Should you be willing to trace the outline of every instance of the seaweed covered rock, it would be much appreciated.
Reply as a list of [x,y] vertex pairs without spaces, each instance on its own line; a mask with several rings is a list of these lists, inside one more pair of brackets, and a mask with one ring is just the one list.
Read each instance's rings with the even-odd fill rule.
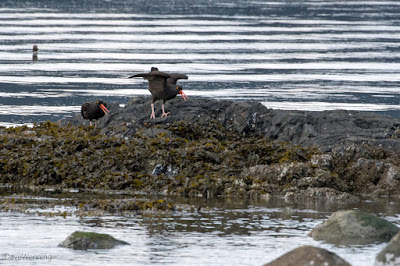
[[366,244],[389,241],[399,230],[399,228],[393,224],[372,214],[363,212],[358,210],[347,210],[345,211],[339,211],[332,214],[329,219],[324,222],[313,229],[310,234],[315,240],[320,240],[339,245],[353,245]]
[[[171,114],[167,117],[161,118],[160,108],[156,108],[156,120],[149,119],[151,98],[139,96],[131,99],[123,108],[115,108],[110,112],[109,116],[99,121],[99,127],[103,127],[103,132],[112,135],[118,134],[130,137],[134,135],[138,129],[149,123],[161,124],[165,125],[180,121],[186,121],[201,126],[207,125],[212,121],[218,121],[226,130],[244,134],[255,133],[260,133],[265,126],[260,125],[265,122],[260,118],[267,109],[261,103],[251,102],[237,102],[225,100],[215,100],[204,98],[192,98],[187,102],[183,103],[182,101],[177,99],[166,102],[166,109],[171,110]],[[78,113],[75,117],[66,119],[59,121],[61,125],[65,126],[69,124],[76,125],[81,125],[86,123]],[[111,128],[119,128],[119,132],[110,131]]]
[[293,265],[318,265],[341,266],[350,266],[350,264],[335,254],[331,252],[324,249],[310,246],[302,246],[287,253],[273,261],[264,265],[265,266],[270,266]]
[[372,196],[388,196],[392,194],[396,194],[400,184],[400,168],[397,167],[400,165],[400,157],[397,152],[388,150],[382,147],[377,147],[364,144],[358,145],[352,144],[347,146],[337,147],[330,152],[332,159],[333,171],[341,180],[340,190],[352,193],[357,193]]
[[391,240],[387,246],[377,255],[375,265],[379,266],[400,265],[400,233],[397,233]]
[[107,234],[102,234],[91,232],[87,232],[75,231],[62,242],[57,246],[62,247],[69,248],[77,250],[98,249],[109,249],[114,247],[117,245],[129,245],[129,243],[117,239]]
[[[328,151],[337,146],[352,144],[368,143],[374,146],[380,146],[396,150],[400,150],[400,142],[399,133],[400,123],[398,119],[369,112],[362,112],[339,110],[316,112],[276,110],[269,109],[258,102],[242,102],[226,100],[215,100],[207,98],[198,98],[194,97],[184,103],[178,99],[172,100],[166,103],[167,110],[171,110],[171,115],[165,118],[160,118],[160,113],[156,114],[156,120],[149,119],[151,97],[135,97],[122,108],[115,107],[111,111],[109,116],[101,120],[99,125],[105,134],[130,138],[135,135],[137,130],[147,124],[153,124],[166,125],[180,121],[184,121],[201,126],[206,126],[212,121],[216,121],[227,130],[246,135],[261,134],[270,139],[280,141],[288,142],[306,147],[317,146],[323,151]],[[85,123],[79,114],[74,117],[58,121],[61,125],[65,126],[69,124],[81,125]]]
[[159,193],[171,195],[212,197],[217,196],[262,197],[267,194],[285,195],[289,198],[305,197],[317,197],[332,201],[355,201],[361,195],[371,195],[380,196],[400,193],[400,156],[396,152],[364,144],[338,147],[327,153],[322,153],[314,148],[306,148],[289,143],[273,141],[260,134],[245,134],[226,128],[215,119],[202,125],[185,121],[166,123],[145,123],[130,137],[123,137],[117,133],[125,127],[106,127],[112,134],[87,126],[63,126],[50,122],[38,123],[32,128],[27,127],[3,128],[0,132],[0,183],[19,186],[23,185],[44,188],[91,190],[127,190],[138,193]]
[[[6,129],[4,134],[0,135],[0,181],[4,183],[35,186],[57,186],[62,188],[91,189],[133,190],[138,192],[159,193],[186,196],[195,196],[234,195],[247,196],[251,193],[263,194],[271,190],[268,186],[257,187],[259,181],[249,176],[241,176],[242,170],[259,164],[272,165],[281,163],[306,162],[315,151],[282,143],[276,143],[258,136],[247,137],[228,131],[216,123],[210,123],[207,127],[184,122],[178,122],[163,126],[150,126],[139,129],[133,139],[128,139],[105,135],[93,127],[75,126],[61,127],[49,121],[30,128],[26,127]],[[150,137],[145,134],[149,128],[163,129]]]
[[328,203],[336,203],[341,202],[339,203],[360,202],[360,198],[356,195],[353,195],[347,192],[343,192],[327,187],[310,187],[305,189],[291,189],[285,193],[284,197],[286,201],[295,201],[302,198],[311,198],[311,199],[324,201]]

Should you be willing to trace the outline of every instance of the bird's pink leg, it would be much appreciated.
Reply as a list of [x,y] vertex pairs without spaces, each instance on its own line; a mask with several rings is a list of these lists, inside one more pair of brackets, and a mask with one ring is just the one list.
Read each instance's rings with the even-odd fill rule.
[[95,121],[95,128],[97,128],[97,118]]
[[161,116],[161,117],[165,117],[163,116],[167,117],[169,115],[169,111],[168,113],[166,113],[164,108],[165,106],[166,105],[162,104],[162,112],[163,112]]
[[153,104],[152,102],[151,106],[152,112],[150,118],[151,119],[155,119],[154,102]]

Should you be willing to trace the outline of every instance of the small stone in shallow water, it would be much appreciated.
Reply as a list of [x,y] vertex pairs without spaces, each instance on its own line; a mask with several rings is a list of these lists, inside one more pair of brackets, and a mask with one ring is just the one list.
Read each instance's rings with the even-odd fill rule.
[[399,232],[399,228],[392,223],[374,215],[357,210],[341,210],[343,211],[338,211],[332,214],[329,219],[316,227],[308,234],[315,239],[338,245],[352,245],[369,244],[388,241]]
[[129,243],[117,239],[107,234],[102,234],[91,232],[87,232],[75,231],[66,239],[57,246],[62,247],[69,248],[77,250],[98,249],[109,249],[114,247],[117,245],[129,245]]
[[331,252],[324,249],[310,246],[302,246],[287,253],[273,261],[269,263],[264,265],[265,266],[295,265],[323,265],[340,266],[350,266],[350,264],[335,254]]

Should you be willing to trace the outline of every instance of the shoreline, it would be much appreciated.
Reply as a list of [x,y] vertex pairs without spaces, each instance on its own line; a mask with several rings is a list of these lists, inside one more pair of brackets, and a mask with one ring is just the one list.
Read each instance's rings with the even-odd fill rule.
[[257,209],[257,205],[276,204],[289,213],[298,205],[327,210],[360,207],[374,200],[374,204],[393,207],[400,203],[400,165],[398,120],[391,118],[357,112],[339,111],[315,113],[277,111],[266,108],[257,103],[241,103],[225,101],[198,100],[186,107],[176,100],[166,107],[172,112],[170,117],[149,120],[149,98],[141,97],[133,100],[122,109],[118,104],[110,104],[110,116],[101,119],[97,129],[78,116],[55,123],[48,121],[29,127],[0,128],[0,189],[1,213],[18,213],[55,219],[90,219],[94,217],[155,217],[185,214],[208,217],[218,203],[241,202],[249,208]]
[[[276,111],[289,112],[293,111],[294,112],[314,113],[329,112],[344,111],[361,113],[372,114],[385,117],[389,117],[395,119],[400,120],[400,109],[376,110],[364,110],[340,108],[331,108],[314,110],[310,110],[307,108],[289,108],[271,107],[268,102],[257,101],[253,100],[237,99],[230,99],[227,101],[240,102],[259,102],[268,109]],[[62,120],[69,120],[74,118],[80,111],[80,106],[76,106],[76,112],[66,115],[64,118],[60,119],[59,118],[26,122],[0,122],[0,127],[14,127],[25,126],[32,127],[36,124],[43,122],[49,121],[57,123]],[[214,98],[209,97],[195,96],[191,96],[191,99],[212,99]],[[119,103],[119,108],[124,108],[126,104]],[[226,99],[222,98],[220,99],[213,99],[218,101],[226,101]],[[131,97],[133,98],[147,97],[139,95],[136,96]]]
[[289,198],[308,197],[320,198],[330,201],[357,201],[361,197],[385,197],[400,193],[400,161],[397,150],[400,145],[399,120],[374,114],[344,111],[331,111],[316,113],[271,110],[256,102],[238,102],[223,100],[193,99],[187,104],[175,99],[165,107],[172,112],[167,118],[157,118],[153,121],[148,118],[150,97],[135,97],[123,109],[116,103],[109,104],[110,116],[103,118],[99,121],[99,129],[87,126],[87,121],[81,119],[79,115],[56,123],[48,122],[38,124],[32,127],[0,128],[1,145],[0,174],[2,184],[35,186],[42,189],[48,186],[64,189],[132,190],[140,193],[169,195],[189,197],[229,197],[260,198],[278,195]]

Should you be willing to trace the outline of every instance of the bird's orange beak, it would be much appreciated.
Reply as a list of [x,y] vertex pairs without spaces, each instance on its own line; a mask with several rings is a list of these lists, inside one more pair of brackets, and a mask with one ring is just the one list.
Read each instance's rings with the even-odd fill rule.
[[187,101],[187,97],[188,98],[185,93],[181,90],[180,92],[179,90],[179,93],[185,101]]
[[109,110],[103,105],[105,104],[100,104],[100,107],[107,116],[108,116]]

